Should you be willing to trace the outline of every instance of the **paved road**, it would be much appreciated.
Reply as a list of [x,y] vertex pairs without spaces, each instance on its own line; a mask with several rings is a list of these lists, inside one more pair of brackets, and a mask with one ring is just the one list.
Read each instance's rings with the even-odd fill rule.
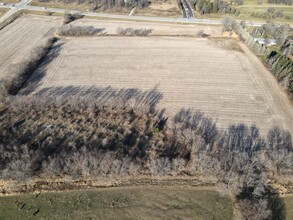
[[182,17],[187,18],[189,19],[194,17],[193,12],[188,0],[182,0],[183,9],[185,12],[185,16]]
[[[174,23],[179,23],[200,24],[206,24],[219,25],[221,24],[221,20],[210,20],[206,19],[188,18],[190,19],[184,18],[177,18],[157,17],[135,16],[124,15],[108,14],[99,13],[91,12],[82,12],[83,15],[88,16],[103,18],[118,19],[132,20],[147,21],[163,22]],[[35,6],[30,6],[29,4],[31,0],[23,0],[19,3],[14,5],[10,4],[4,5],[5,6],[0,6],[0,8],[6,8],[11,9],[0,19],[0,23],[16,12],[20,10],[25,9],[35,11],[41,11],[45,12],[48,11],[58,13],[64,13],[69,10],[54,8],[46,8]],[[265,23],[248,23],[248,25],[253,26],[260,26]],[[74,13],[75,12],[80,12],[78,11],[71,10],[70,12]]]

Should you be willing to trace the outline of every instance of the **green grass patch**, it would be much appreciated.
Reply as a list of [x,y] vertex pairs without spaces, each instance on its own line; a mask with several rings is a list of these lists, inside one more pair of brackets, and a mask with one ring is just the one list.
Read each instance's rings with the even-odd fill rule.
[[283,198],[284,200],[285,205],[286,209],[286,219],[291,220],[289,219],[293,219],[293,195],[288,195]]
[[190,188],[172,187],[137,187],[125,188],[127,187],[96,189],[98,190],[43,193],[36,195],[25,195],[5,197],[0,197],[0,219],[96,219],[226,219],[232,219],[233,210],[230,198],[220,196],[217,192],[209,190],[202,190]]

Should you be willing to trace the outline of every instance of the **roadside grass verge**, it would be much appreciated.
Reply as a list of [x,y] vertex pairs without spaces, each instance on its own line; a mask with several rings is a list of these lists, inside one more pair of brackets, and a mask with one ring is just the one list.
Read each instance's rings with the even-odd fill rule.
[[233,210],[230,198],[221,196],[215,191],[205,189],[201,189],[176,187],[129,187],[107,188],[94,190],[65,192],[43,193],[34,195],[30,194],[6,197],[0,197],[0,215],[1,219],[79,219],[116,219],[119,215],[119,219],[176,219],[180,218],[184,219],[197,217],[195,219],[232,219]]

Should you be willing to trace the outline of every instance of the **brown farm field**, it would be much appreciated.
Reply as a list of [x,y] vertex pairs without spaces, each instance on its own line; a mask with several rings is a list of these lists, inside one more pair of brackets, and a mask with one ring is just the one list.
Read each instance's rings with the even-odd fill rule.
[[1,30],[0,31],[0,78],[4,76],[7,71],[10,64],[16,63],[21,61],[28,56],[32,49],[40,45],[45,42],[48,37],[54,33],[54,28],[61,25],[61,19],[52,17],[40,16],[28,15],[24,15],[17,19],[12,23]]
[[261,134],[265,134],[269,128],[275,125],[293,132],[293,108],[285,92],[283,92],[273,76],[247,47],[235,40],[222,38],[203,39],[191,37],[133,37],[104,36],[89,38],[62,38],[52,53],[56,57],[47,64],[42,65],[32,76],[35,85],[38,80],[38,86],[34,93],[39,95],[52,94],[68,94],[73,87],[81,89],[93,86],[104,88],[111,86],[115,88],[137,88],[146,90],[157,86],[164,96],[158,107],[166,108],[167,115],[171,116],[178,112],[182,107],[198,110],[215,119],[220,127],[224,128],[233,123],[255,124],[260,127]]

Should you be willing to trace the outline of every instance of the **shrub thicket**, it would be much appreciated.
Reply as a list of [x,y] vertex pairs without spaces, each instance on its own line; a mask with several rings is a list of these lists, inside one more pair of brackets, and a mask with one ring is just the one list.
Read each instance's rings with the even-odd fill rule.
[[118,27],[120,28],[117,28],[116,32],[118,35],[125,36],[146,36],[150,34],[153,30],[151,29],[138,29],[128,28],[124,28]]
[[61,36],[92,36],[103,33],[103,32],[105,29],[94,28],[93,26],[79,26],[67,25],[63,25],[60,29],[59,27],[58,34]]

